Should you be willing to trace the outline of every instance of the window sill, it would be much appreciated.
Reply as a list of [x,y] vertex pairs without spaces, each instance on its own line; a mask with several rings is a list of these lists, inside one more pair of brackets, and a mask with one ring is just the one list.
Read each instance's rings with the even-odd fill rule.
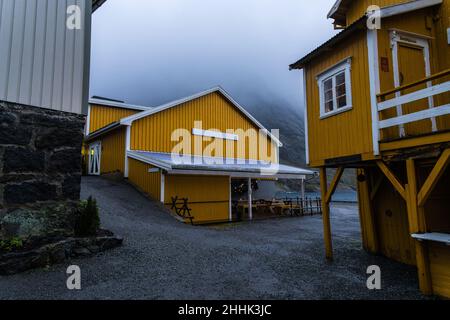
[[347,106],[331,112],[323,114],[321,114],[320,118],[321,120],[324,119],[340,114],[347,111],[352,110],[352,106]]

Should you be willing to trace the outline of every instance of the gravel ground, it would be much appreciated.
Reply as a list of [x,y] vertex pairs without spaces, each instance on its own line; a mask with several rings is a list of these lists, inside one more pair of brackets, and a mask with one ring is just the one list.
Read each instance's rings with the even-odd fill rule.
[[[179,222],[127,184],[94,177],[83,178],[81,195],[85,198],[92,194],[99,202],[103,226],[124,237],[124,246],[91,258],[74,260],[69,263],[7,277],[0,277],[0,299],[423,299],[419,291],[415,269],[383,258],[366,254],[361,248],[358,214],[354,205],[337,205],[332,208],[332,222],[335,259],[334,263],[327,263],[324,258],[321,217],[287,218],[226,225],[193,227]],[[69,291],[66,287],[66,267],[71,264],[80,265],[82,273],[82,291]],[[373,264],[380,265],[382,272],[382,291],[369,291],[366,287],[366,268]]]

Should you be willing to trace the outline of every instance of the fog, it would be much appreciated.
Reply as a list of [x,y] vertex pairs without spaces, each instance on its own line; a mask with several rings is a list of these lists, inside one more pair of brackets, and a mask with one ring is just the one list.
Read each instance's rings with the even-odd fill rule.
[[264,108],[274,108],[285,113],[294,111],[298,114],[302,113],[301,71],[290,71],[287,67],[336,33],[326,15],[335,0],[156,0],[109,0],[93,15],[92,32],[91,78],[90,94],[109,97],[140,105],[154,106],[219,85],[229,92],[237,101],[250,110],[263,115]]

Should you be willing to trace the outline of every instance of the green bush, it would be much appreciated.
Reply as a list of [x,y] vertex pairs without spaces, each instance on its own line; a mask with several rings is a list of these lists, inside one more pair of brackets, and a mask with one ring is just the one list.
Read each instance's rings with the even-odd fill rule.
[[96,200],[91,197],[86,201],[80,202],[79,209],[79,214],[77,220],[75,224],[75,235],[82,237],[88,236],[92,236],[96,235],[98,230],[100,226],[100,221],[97,203],[96,204]]
[[6,240],[4,240],[0,241],[0,251],[6,252],[10,252],[14,251],[19,250],[23,247],[23,241],[22,239],[17,237],[13,237],[13,238]]

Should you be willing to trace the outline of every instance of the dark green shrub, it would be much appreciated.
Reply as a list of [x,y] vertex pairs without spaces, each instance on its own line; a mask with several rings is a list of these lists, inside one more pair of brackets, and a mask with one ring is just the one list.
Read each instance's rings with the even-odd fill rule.
[[81,237],[92,236],[96,235],[98,230],[100,226],[100,221],[98,209],[97,205],[96,200],[91,197],[86,201],[80,202],[79,209],[79,214],[77,220],[75,224],[75,235]]
[[11,252],[22,249],[23,247],[23,241],[22,239],[17,237],[13,237],[13,238],[6,240],[1,240],[0,243],[0,252],[7,252],[5,253]]

